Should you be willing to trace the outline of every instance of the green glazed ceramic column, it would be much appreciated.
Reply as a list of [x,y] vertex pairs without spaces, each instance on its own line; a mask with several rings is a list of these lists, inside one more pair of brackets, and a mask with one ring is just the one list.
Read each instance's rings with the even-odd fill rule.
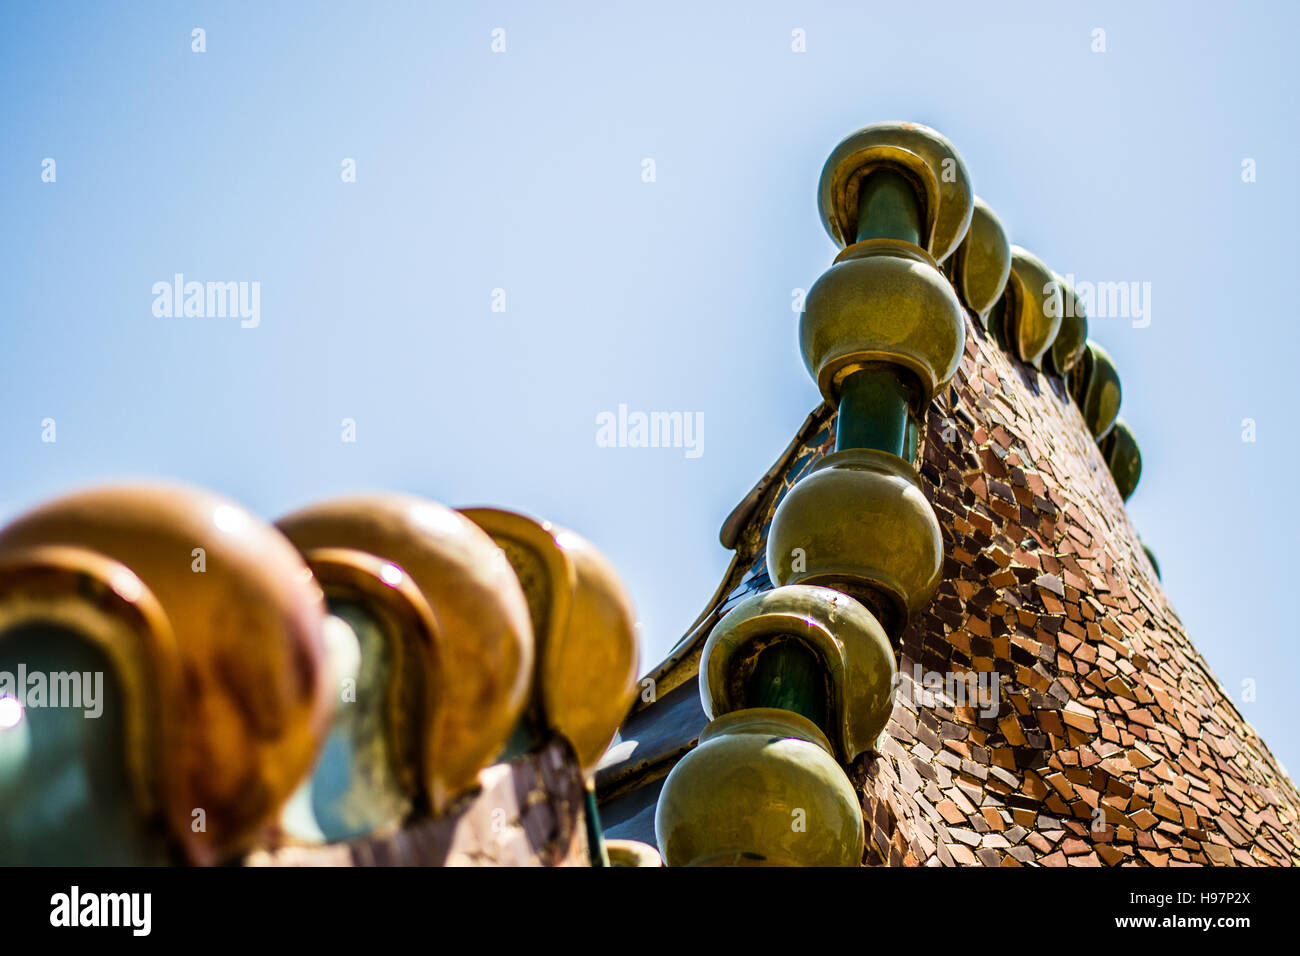
[[[855,371],[846,378],[841,387],[835,449],[871,448],[908,458],[915,448],[909,448],[909,393],[897,367],[882,363]],[[866,177],[860,189],[856,240],[892,239],[919,244],[921,240],[921,211],[914,188],[904,176],[890,169],[880,169]]]
[[[808,584],[834,588],[864,603],[890,634],[899,635],[909,616],[928,603],[940,579],[943,537],[914,463],[928,406],[957,371],[965,346],[966,312],[941,264],[957,250],[973,220],[974,198],[965,168],[952,145],[935,131],[913,123],[881,123],[850,134],[832,151],[819,180],[819,204],[823,223],[842,251],[808,292],[798,328],[805,365],[825,399],[837,409],[836,446],[791,488],[776,508],[767,540],[768,571],[775,585]],[[982,242],[974,258],[985,255]]]

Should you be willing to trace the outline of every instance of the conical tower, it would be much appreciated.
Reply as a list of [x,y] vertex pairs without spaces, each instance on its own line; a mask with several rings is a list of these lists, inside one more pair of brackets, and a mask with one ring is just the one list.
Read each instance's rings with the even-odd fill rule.
[[820,177],[822,222],[843,251],[808,293],[798,332],[803,359],[825,400],[722,526],[721,543],[736,553],[710,604],[649,679],[596,776],[606,836],[658,843],[668,865],[1273,865],[1300,862],[1300,795],[1198,654],[1161,588],[1158,567],[1124,510],[1142,469],[1137,442],[1119,417],[1121,380],[1104,348],[1088,339],[1086,316],[1071,289],[1033,254],[1012,245],[992,210],[976,198],[960,156],[941,134],[918,124],[885,122],[856,131],[834,149]]

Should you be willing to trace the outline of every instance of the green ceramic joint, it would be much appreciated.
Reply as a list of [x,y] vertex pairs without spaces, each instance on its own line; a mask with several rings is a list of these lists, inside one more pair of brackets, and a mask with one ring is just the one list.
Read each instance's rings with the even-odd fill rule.
[[860,185],[856,241],[885,238],[901,240],[921,245],[922,211],[912,184],[905,176],[892,170],[880,169],[867,175]]
[[759,654],[748,682],[748,706],[774,708],[791,711],[809,719],[820,728],[825,729],[827,716],[826,678],[821,663],[814,653],[796,640],[783,640],[766,648]]
[[885,451],[900,457],[906,457],[908,444],[909,395],[898,370],[887,365],[863,368],[849,375],[841,386],[836,451],[863,448]]

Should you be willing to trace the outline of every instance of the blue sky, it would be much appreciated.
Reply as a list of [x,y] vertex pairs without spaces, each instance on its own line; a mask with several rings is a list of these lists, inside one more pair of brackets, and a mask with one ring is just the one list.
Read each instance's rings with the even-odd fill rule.
[[[819,400],[798,356],[790,290],[809,287],[835,254],[816,215],[815,183],[826,154],[847,131],[880,119],[917,119],[947,134],[1015,242],[1082,280],[1151,282],[1151,325],[1097,319],[1091,332],[1115,357],[1147,468],[1129,511],[1162,563],[1165,585],[1189,632],[1250,721],[1289,768],[1300,768],[1291,679],[1300,666],[1289,527],[1297,459],[1290,410],[1298,324],[1286,287],[1297,263],[1295,4],[475,3],[436,4],[6,4],[0,18],[0,520],[68,487],[124,476],[169,476],[216,488],[270,517],[329,494],[362,488],[407,489],[456,505],[491,503],[544,515],[589,536],[621,569],[643,621],[644,668],[656,662],[703,608],[728,563],[716,531]],[[151,287],[179,272],[194,280],[260,282],[260,325],[244,330],[235,319],[157,319]],[[596,415],[628,408],[703,413],[703,451],[598,448]],[[341,442],[342,419],[356,420],[356,443]],[[1242,159],[1256,160],[1257,182],[1242,183]],[[191,52],[193,28],[206,30],[206,53]],[[57,442],[41,442],[43,419],[56,420]],[[40,181],[44,158],[56,159],[56,182]],[[343,159],[356,160],[356,183],[341,182]],[[1242,442],[1242,419],[1256,421],[1257,441]],[[806,53],[791,51],[793,30],[806,31]],[[1255,702],[1240,700],[1244,679],[1257,681]],[[495,28],[505,30],[505,53],[491,52]],[[1105,30],[1106,52],[1092,52],[1094,29]],[[493,289],[505,289],[505,312],[492,311]]]

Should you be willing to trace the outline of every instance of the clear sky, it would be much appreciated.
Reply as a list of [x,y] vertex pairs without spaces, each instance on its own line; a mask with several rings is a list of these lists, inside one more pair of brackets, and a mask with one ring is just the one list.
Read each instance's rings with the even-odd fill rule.
[[[1294,677],[1300,668],[1292,526],[1297,458],[1292,394],[1298,332],[1293,294],[1297,250],[1296,4],[1287,3],[463,3],[5,3],[0,23],[0,521],[61,490],[120,476],[171,476],[226,492],[267,517],[348,489],[401,488],[456,505],[492,503],[549,517],[591,538],[618,566],[639,607],[646,669],[658,661],[705,605],[728,563],[716,531],[820,399],[798,356],[791,290],[810,286],[835,254],[815,212],[816,179],[829,150],[849,130],[884,118],[923,121],[948,135],[1015,242],[1080,280],[1150,282],[1150,325],[1094,318],[1091,332],[1115,357],[1146,468],[1130,514],[1161,562],[1166,588],[1195,641],[1247,717],[1291,770],[1300,768]],[[244,329],[237,318],[157,318],[152,287],[179,272],[188,280],[260,283],[259,325]],[[596,417],[619,408],[703,414],[702,451],[598,447]],[[206,53],[192,52],[194,27],[205,30]],[[1242,160],[1255,160],[1256,182],[1242,182]],[[356,442],[342,441],[342,419],[355,420]],[[42,442],[44,419],[55,419],[56,442]],[[44,159],[55,159],[55,182],[42,182]],[[355,160],[356,182],[343,182],[344,160]]]

